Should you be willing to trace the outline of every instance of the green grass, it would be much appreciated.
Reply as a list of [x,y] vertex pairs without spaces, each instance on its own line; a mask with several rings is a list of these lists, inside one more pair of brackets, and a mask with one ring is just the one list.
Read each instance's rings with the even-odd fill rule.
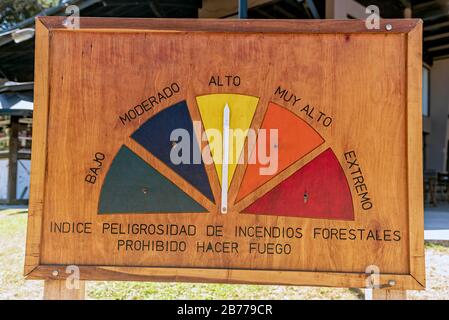
[[26,224],[27,218],[26,211],[14,210],[3,210],[0,215],[0,298],[9,299],[23,299],[28,297],[32,298],[36,298],[42,295],[42,281],[25,281],[23,277],[23,269],[25,249],[24,249],[26,229]]
[[95,299],[184,299],[203,299],[207,300],[214,299],[275,299],[279,300],[296,299],[356,299],[359,297],[358,293],[346,289],[324,288],[316,288],[285,286],[240,285],[214,284],[169,283],[149,283],[127,282],[90,282],[87,289],[89,297]]
[[438,252],[445,253],[449,253],[449,241],[445,241],[437,242],[434,241],[430,242],[426,241],[425,244],[425,248],[434,250]]

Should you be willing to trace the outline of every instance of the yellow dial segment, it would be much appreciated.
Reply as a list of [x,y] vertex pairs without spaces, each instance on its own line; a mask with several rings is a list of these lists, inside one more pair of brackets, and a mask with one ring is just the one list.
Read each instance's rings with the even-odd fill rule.
[[241,154],[259,99],[259,98],[252,96],[237,94],[211,94],[196,97],[197,102],[202,120],[217,173],[221,185],[222,170],[223,144],[222,140],[223,130],[223,109],[227,103],[230,110],[230,120],[229,127],[231,131],[229,136],[228,179],[228,186],[230,184]]

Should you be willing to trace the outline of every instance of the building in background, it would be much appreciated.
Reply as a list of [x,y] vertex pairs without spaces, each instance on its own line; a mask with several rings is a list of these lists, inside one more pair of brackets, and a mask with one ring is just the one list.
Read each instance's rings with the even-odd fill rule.
[[33,82],[19,83],[6,82],[0,88],[0,204],[4,203],[13,204],[22,204],[28,202],[29,192],[30,165],[31,149],[31,139],[33,100]]
[[[32,83],[34,76],[34,17],[38,15],[65,15],[66,7],[73,4],[79,7],[81,16],[106,17],[195,18],[237,18],[239,0],[136,0],[132,1],[108,0],[73,0],[69,1],[47,0],[3,0],[0,4],[0,203],[17,203],[28,199],[30,150],[31,144],[30,136],[32,109]],[[424,23],[423,58],[423,146],[424,170],[432,175],[447,172],[449,168],[449,87],[449,0],[247,0],[249,19],[366,19],[368,15],[366,7],[372,5],[378,6],[381,18],[422,18]]]

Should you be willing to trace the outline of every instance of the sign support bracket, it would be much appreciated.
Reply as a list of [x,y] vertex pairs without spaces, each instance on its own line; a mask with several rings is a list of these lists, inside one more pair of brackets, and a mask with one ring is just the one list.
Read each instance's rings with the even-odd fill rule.
[[373,289],[372,294],[372,300],[407,300],[407,291],[405,290],[384,289],[383,289]]
[[67,285],[74,285],[70,281],[66,280],[44,280],[44,294],[43,296],[44,300],[85,300],[85,281],[78,281],[78,288],[71,288]]

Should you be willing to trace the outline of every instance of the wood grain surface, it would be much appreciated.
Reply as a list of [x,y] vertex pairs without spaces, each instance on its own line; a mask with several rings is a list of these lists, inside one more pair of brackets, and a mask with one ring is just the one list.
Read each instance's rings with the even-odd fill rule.
[[[382,286],[394,279],[396,290],[419,289],[425,286],[424,267],[421,144],[421,22],[417,20],[387,20],[393,27],[392,31],[367,31],[360,21],[227,21],[221,20],[81,19],[81,30],[69,30],[62,27],[62,17],[42,17],[37,20],[36,41],[36,79],[30,205],[25,273],[28,277],[60,280],[65,277],[64,265],[80,266],[82,279],[183,281],[315,285],[350,287],[364,287],[368,266],[378,266]],[[184,100],[193,121],[202,123],[196,97],[216,93],[249,95],[260,98],[250,128],[259,129],[270,101],[299,117],[320,134],[324,142],[237,201],[251,146],[246,141],[241,163],[237,165],[229,190],[229,206],[227,215],[220,214],[221,184],[213,163],[204,164],[215,203],[131,137],[150,117]],[[263,215],[241,214],[243,210],[328,149],[332,150],[342,167],[351,191],[354,219],[349,221]],[[100,192],[114,158],[123,145],[177,186],[205,209],[205,213],[98,213]],[[210,78],[240,77],[239,85],[213,85]],[[199,145],[208,153],[207,140],[195,135]],[[164,250],[158,252],[153,241],[160,241]],[[151,233],[152,227],[164,234]],[[51,274],[59,269],[57,278]]]

